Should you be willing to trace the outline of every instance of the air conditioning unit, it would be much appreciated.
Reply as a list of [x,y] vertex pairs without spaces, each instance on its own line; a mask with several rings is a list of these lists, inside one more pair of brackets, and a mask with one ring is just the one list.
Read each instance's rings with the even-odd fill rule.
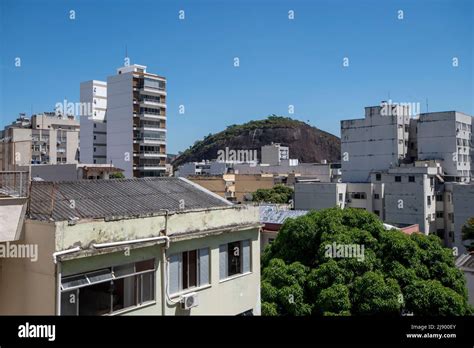
[[181,308],[187,310],[198,306],[198,294],[194,292],[192,293],[186,294],[182,296],[181,301]]

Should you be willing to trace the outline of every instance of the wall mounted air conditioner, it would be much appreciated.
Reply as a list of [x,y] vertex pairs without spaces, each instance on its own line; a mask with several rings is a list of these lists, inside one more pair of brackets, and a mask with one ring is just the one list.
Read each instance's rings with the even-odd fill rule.
[[182,296],[181,301],[181,308],[187,310],[198,306],[198,294],[194,292],[192,293],[186,294]]

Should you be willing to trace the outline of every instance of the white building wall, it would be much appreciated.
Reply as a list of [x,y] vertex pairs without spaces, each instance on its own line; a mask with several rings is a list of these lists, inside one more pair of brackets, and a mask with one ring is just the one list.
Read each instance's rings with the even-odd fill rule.
[[456,247],[458,250],[458,255],[460,255],[467,252],[462,239],[462,228],[468,219],[474,217],[474,184],[449,183],[445,185],[447,193],[450,194],[450,200],[452,203],[452,214],[447,216],[446,223],[447,221],[447,237],[451,247]]
[[[470,156],[471,148],[470,143],[471,137],[472,117],[458,112],[453,111],[451,112],[441,112],[421,114],[418,123],[417,129],[418,159],[423,160],[438,159],[443,160],[443,168],[446,176],[451,176],[460,177],[460,181],[469,181],[471,166],[471,160]],[[464,126],[460,130],[458,126],[460,123]]]
[[118,75],[108,77],[107,81],[108,89],[107,126],[107,161],[115,166],[124,170],[125,177],[129,178],[133,177],[133,94],[132,83],[133,77],[132,73],[123,73]]
[[[87,111],[90,107],[91,114],[81,115],[80,150],[80,161],[83,163],[97,163],[101,164],[106,163],[106,138],[105,134],[106,130],[105,124],[107,103],[107,83],[102,81],[92,80],[81,83],[80,88],[80,100],[83,105],[87,105]],[[94,139],[94,136],[101,139]],[[97,145],[99,143],[104,145]]]
[[399,163],[397,162],[406,156],[408,144],[408,135],[410,116],[405,114],[399,115],[381,115],[381,106],[366,107],[366,114],[364,119],[346,120],[341,122],[341,155],[342,159],[341,163],[342,179],[343,182],[370,182],[370,171],[377,171],[386,170]]
[[319,210],[327,208],[331,208],[337,206],[344,208],[346,199],[346,194],[347,184],[339,183],[295,183],[295,210]]

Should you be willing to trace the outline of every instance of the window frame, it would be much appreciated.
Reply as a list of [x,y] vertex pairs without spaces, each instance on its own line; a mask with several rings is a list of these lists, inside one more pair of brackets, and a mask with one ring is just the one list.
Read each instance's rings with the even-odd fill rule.
[[[156,302],[156,259],[152,258],[114,266],[94,270],[71,275],[61,278],[59,289],[62,298],[63,294],[75,292],[77,304],[76,307],[76,316],[79,316],[80,310],[79,298],[81,289],[109,282],[110,285],[117,281],[127,278],[134,278],[135,286],[135,304],[115,310],[113,308],[113,293],[110,293],[110,311],[102,315],[113,315],[120,312],[130,310]],[[144,300],[143,293],[143,281],[144,275],[147,275],[151,273],[151,299]],[[62,284],[70,278],[82,278],[87,281],[85,283],[75,286],[65,287]],[[115,275],[116,269],[133,264],[133,271],[119,275]],[[91,281],[91,276],[106,271],[111,277],[95,281]],[[145,262],[152,262],[153,264],[152,268],[147,268],[137,272],[137,264],[143,263]]]

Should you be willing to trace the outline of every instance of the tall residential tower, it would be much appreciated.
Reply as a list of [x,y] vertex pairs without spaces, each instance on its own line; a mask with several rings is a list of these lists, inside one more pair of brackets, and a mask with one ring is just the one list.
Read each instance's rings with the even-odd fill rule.
[[112,163],[117,167],[123,169],[125,177],[148,177],[161,176],[165,174],[166,148],[166,79],[155,74],[147,73],[146,66],[138,65],[130,65],[118,69],[116,75],[107,78],[107,162]]

